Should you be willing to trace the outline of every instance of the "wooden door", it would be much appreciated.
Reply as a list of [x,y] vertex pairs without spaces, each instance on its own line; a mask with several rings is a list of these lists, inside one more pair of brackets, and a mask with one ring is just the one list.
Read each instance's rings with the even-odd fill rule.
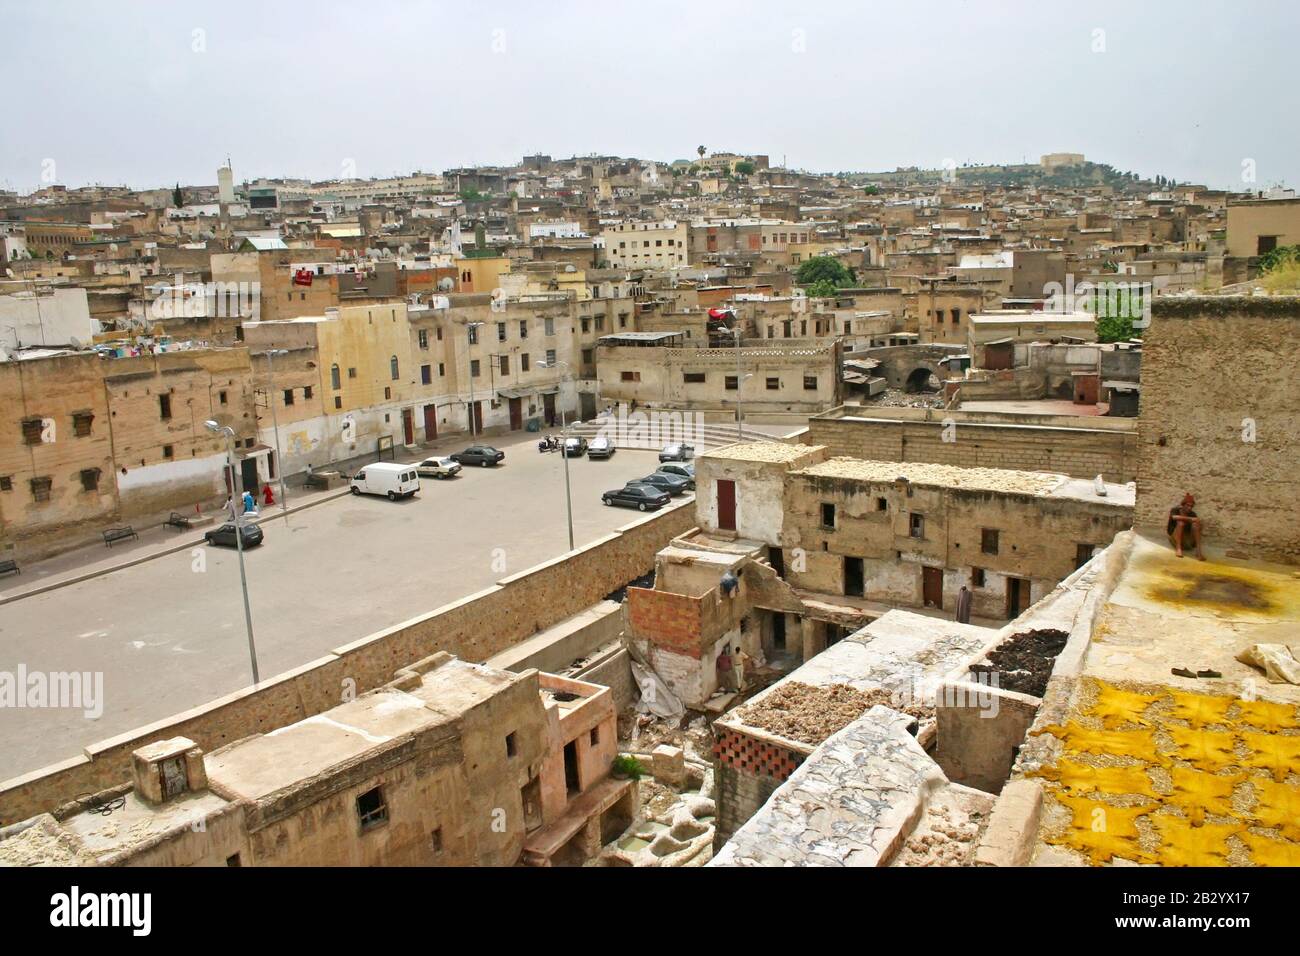
[[414,444],[414,432],[413,409],[407,408],[402,410],[404,444],[409,446]]
[[522,429],[523,425],[522,406],[522,402],[520,398],[510,398],[509,403],[510,427],[513,432]]
[[942,569],[931,567],[923,567],[923,606],[939,609],[943,608]]
[[426,442],[435,440],[437,437],[437,409],[435,404],[430,404],[423,407],[425,438]]
[[731,480],[717,480],[716,485],[716,495],[718,519],[718,526],[720,530],[736,531],[736,493],[735,482]]

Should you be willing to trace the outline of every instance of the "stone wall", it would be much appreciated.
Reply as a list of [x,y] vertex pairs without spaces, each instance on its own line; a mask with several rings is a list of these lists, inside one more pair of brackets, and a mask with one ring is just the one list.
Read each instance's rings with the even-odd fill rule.
[[782,747],[765,737],[753,736],[728,728],[719,735],[714,747],[718,810],[715,835],[715,848],[721,847],[768,799],[806,758],[807,754]]
[[[1101,474],[1106,481],[1125,482],[1135,480],[1137,468],[1137,430],[1131,420],[1042,416],[1010,415],[940,410],[848,408],[852,413],[809,418],[808,429],[793,439],[808,445],[826,445],[830,455],[889,461],[910,461],[1061,473],[1086,479]],[[947,430],[945,439],[945,421],[953,426]]]
[[505,579],[484,590],[410,620],[359,639],[298,668],[186,712],[87,747],[84,755],[0,783],[0,826],[52,808],[79,794],[103,790],[130,778],[130,752],[150,742],[180,736],[188,737],[208,752],[254,733],[264,733],[322,712],[340,703],[346,693],[359,694],[386,684],[398,669],[441,650],[477,663],[598,602],[609,593],[653,568],[656,552],[693,526],[693,507],[678,505],[637,521],[578,550]]
[[1182,297],[1157,300],[1143,340],[1142,407],[1139,423],[1136,528],[1163,537],[1169,509],[1188,491],[1194,493],[1206,543],[1226,548],[1230,555],[1300,564],[1300,537],[1293,522],[1300,502],[1300,400],[1296,372],[1300,357],[1300,297]]

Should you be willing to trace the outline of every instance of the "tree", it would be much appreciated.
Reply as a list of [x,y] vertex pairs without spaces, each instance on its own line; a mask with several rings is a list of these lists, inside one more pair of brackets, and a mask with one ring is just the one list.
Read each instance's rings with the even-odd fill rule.
[[864,187],[864,192],[866,195],[873,196],[879,195],[880,191],[879,187],[873,184]]
[[173,205],[178,208],[184,206],[183,192],[178,181],[173,192]]
[[706,147],[703,145],[699,145],[697,148],[697,152],[701,160],[702,160],[706,152]]
[[748,176],[753,174],[755,170],[754,163],[747,161],[736,162],[735,169],[735,173],[736,173],[742,176]]
[[853,272],[832,256],[814,256],[801,264],[796,274],[796,281],[806,288],[823,281],[830,282],[832,290],[849,286],[856,280]]
[[808,297],[817,298],[826,298],[833,297],[837,291],[837,287],[834,282],[828,279],[819,279],[804,286],[805,293]]
[[490,194],[482,193],[472,187],[466,187],[460,191],[459,195],[461,199],[467,202],[481,202],[490,199]]

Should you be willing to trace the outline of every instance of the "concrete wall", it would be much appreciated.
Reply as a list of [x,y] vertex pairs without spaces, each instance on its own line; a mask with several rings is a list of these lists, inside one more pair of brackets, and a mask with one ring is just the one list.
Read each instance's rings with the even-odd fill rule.
[[[889,461],[914,461],[978,467],[1054,472],[1087,479],[1101,474],[1106,481],[1123,482],[1135,480],[1137,465],[1137,426],[1129,420],[1016,415],[939,410],[844,407],[846,413],[810,418],[807,431],[794,439],[806,444],[827,446],[830,455]],[[955,426],[946,432],[953,440],[945,441],[945,422]]]
[[132,751],[151,742],[184,735],[209,751],[254,733],[272,730],[336,706],[347,689],[359,694],[387,683],[397,669],[443,649],[467,661],[479,662],[588,607],[622,585],[652,568],[657,551],[693,526],[693,509],[680,505],[635,522],[572,553],[502,580],[496,585],[423,615],[340,647],[310,663],[184,713],[87,747],[84,755],[0,783],[0,825],[32,816],[85,792],[98,792],[129,778]]
[[1195,495],[1206,542],[1242,556],[1300,564],[1300,538],[1293,519],[1300,507],[1300,470],[1297,465],[1300,442],[1300,394],[1295,385],[1300,356],[1300,298],[1200,297],[1156,300],[1151,327],[1144,333],[1136,528],[1164,538],[1168,510],[1189,490]]

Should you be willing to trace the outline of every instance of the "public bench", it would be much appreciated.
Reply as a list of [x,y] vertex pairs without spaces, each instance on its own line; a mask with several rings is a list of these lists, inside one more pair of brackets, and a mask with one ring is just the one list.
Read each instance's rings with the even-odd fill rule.
[[169,517],[164,523],[165,526],[169,526],[179,530],[188,530],[193,526],[190,518],[184,515],[172,511]]
[[130,538],[138,540],[138,535],[131,526],[127,526],[110,528],[102,532],[103,537],[106,545],[111,548],[113,542]]
[[0,560],[0,574],[15,573],[22,574],[16,560],[8,559]]

